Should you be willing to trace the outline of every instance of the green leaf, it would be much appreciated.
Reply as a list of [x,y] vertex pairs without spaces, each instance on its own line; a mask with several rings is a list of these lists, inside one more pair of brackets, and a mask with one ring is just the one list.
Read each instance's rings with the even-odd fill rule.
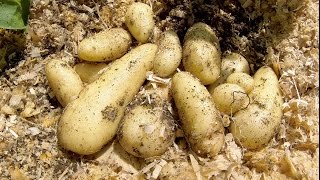
[[11,29],[25,29],[27,25],[28,18],[30,5],[30,0],[0,0],[0,28]]

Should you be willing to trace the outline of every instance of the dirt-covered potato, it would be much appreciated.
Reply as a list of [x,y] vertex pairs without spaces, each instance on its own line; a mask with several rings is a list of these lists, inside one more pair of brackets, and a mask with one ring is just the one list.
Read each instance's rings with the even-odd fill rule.
[[111,29],[100,32],[90,37],[84,39],[79,43],[78,48],[78,57],[83,60],[95,62],[105,62],[117,59],[124,55],[128,50],[131,44],[132,40],[131,36],[128,31],[127,31],[122,28],[111,28]]
[[72,67],[62,60],[52,59],[46,64],[45,69],[46,76],[49,85],[56,97],[60,104],[64,107],[69,103],[78,98],[78,96],[80,92],[83,88],[83,84],[78,74],[74,71]]
[[84,155],[92,154],[100,150],[102,146],[106,144],[115,136],[120,120],[124,114],[125,108],[134,97],[145,80],[147,71],[151,70],[153,66],[153,61],[157,50],[157,46],[153,44],[145,44],[135,48],[121,58],[109,64],[105,71],[97,80],[85,87],[83,91],[80,93],[79,98],[69,104],[65,109],[59,121],[57,134],[58,138],[58,143],[65,149]]
[[214,104],[211,96],[207,89],[202,85],[200,81],[188,72],[178,72],[173,76],[172,81],[172,93],[174,101],[178,110],[178,114],[181,122],[182,130],[184,131],[186,138],[190,145],[192,150],[201,156],[209,157],[213,157],[219,152],[222,147],[224,143],[224,129],[221,123],[221,117],[219,112],[216,108]]
[[118,133],[118,138],[119,142],[124,149],[131,154],[138,157],[149,158],[147,157],[159,156],[165,152],[172,144],[174,140],[174,126],[173,119],[169,111],[163,108],[157,107],[153,107],[146,105],[139,105],[129,110],[129,111],[124,117],[119,128]]
[[231,115],[243,108],[245,108],[249,103],[249,98],[247,94],[243,88],[235,84],[224,83],[215,88],[212,94],[211,94],[213,98],[215,104],[218,110],[228,115]]
[[178,35],[173,31],[172,30],[168,30],[163,33],[160,37],[158,45],[159,48],[154,61],[154,68],[153,70],[155,74],[161,77],[165,77],[170,75],[174,72],[175,72],[179,65],[181,61],[182,55],[182,49]]
[[195,76],[205,85],[211,84],[215,82],[219,78],[221,65],[220,50],[218,39],[212,29],[207,25],[203,23],[196,23],[191,27],[189,28],[186,34],[184,39],[183,50],[183,56],[182,60],[185,70],[189,72]]
[[243,88],[247,94],[251,92],[253,88],[254,84],[254,80],[253,79],[250,75],[245,73],[240,73],[240,72],[238,73],[233,73],[230,75],[228,77],[226,81],[227,83],[236,84]]
[[155,23],[153,19],[153,13],[152,8],[148,5],[140,2],[136,2],[129,5],[125,17],[125,23],[133,37],[140,42],[143,43],[147,42],[153,31],[153,29],[155,25]]
[[223,57],[221,63],[221,73],[219,79],[212,84],[208,87],[209,92],[212,93],[214,89],[215,88],[219,85],[226,82],[226,80],[230,74],[237,72],[241,72],[249,74],[250,73],[250,69],[248,61],[242,56],[240,54],[234,53],[230,53]]
[[248,107],[244,109],[237,112],[234,116],[234,121],[231,122],[230,126],[230,130],[234,137],[237,143],[246,148],[251,149],[259,149],[263,147],[273,138],[276,133],[281,121],[282,114],[282,109],[283,99],[282,99],[277,76],[274,72],[270,67],[264,66],[257,71],[254,76],[254,87],[249,95],[250,99],[250,103]]
[[103,73],[107,66],[107,64],[103,63],[79,63],[75,65],[74,68],[76,72],[80,77],[82,81],[87,83],[91,83],[94,81]]

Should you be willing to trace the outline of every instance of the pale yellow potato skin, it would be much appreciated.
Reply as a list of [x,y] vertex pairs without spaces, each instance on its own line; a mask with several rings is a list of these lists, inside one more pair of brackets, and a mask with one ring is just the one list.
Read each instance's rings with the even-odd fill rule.
[[248,95],[253,89],[254,84],[254,80],[249,74],[238,72],[240,73],[233,73],[230,75],[228,77],[226,81],[227,83],[236,84],[243,88]]
[[218,110],[228,115],[231,115],[235,113],[241,109],[241,108],[245,108],[249,103],[249,98],[247,94],[243,88],[235,84],[225,83],[216,87],[212,94],[211,94],[213,98],[215,104]]
[[80,77],[83,82],[87,83],[91,83],[97,79],[103,73],[107,66],[107,64],[103,63],[79,63],[75,65],[74,68],[76,72]]
[[221,117],[219,112],[216,108],[214,104],[213,100],[206,88],[202,85],[200,81],[188,72],[178,72],[173,76],[172,81],[172,87],[171,91],[176,106],[178,110],[178,114],[181,122],[182,129],[189,144],[192,150],[199,155],[205,157],[214,157],[219,152],[222,147],[224,143],[224,129],[221,122]]
[[266,146],[276,133],[279,126],[281,122],[282,114],[283,116],[282,109],[283,100],[281,96],[281,92],[277,76],[271,68],[267,66],[263,66],[257,71],[254,76],[254,88],[249,95],[250,99],[250,105],[246,108],[237,112],[234,116],[234,121],[231,121],[230,130],[234,137],[237,143],[245,148],[250,149],[260,149]]
[[136,2],[129,5],[125,17],[125,23],[133,37],[137,40],[142,43],[146,43],[151,35],[152,34],[155,23],[153,19],[154,14],[153,13],[152,8],[148,5],[140,2]]
[[79,43],[78,48],[78,57],[83,60],[87,61],[96,62],[106,62],[114,60],[119,58],[125,54],[128,50],[131,45],[132,40],[131,36],[129,32],[122,28],[113,28],[106,30],[102,31],[90,37],[84,39]]
[[178,36],[174,31],[170,30],[163,32],[160,37],[158,45],[159,48],[154,61],[154,68],[153,70],[155,74],[161,77],[166,77],[170,75],[175,72],[179,65],[181,61],[182,57],[182,49],[180,41]]
[[48,83],[60,104],[64,107],[69,103],[78,98],[78,96],[80,92],[83,88],[83,84],[78,74],[74,71],[72,67],[62,60],[52,59],[46,64],[45,68],[45,72]]
[[[150,157],[159,156],[163,154],[173,143],[175,137],[174,134],[174,125],[172,115],[171,117],[166,114],[161,107],[154,107],[143,105],[138,105],[129,110],[129,111],[124,117],[119,128],[117,135],[119,142],[124,149],[131,154],[138,157],[146,158]],[[164,127],[164,133],[161,132]]]
[[208,89],[211,94],[212,94],[215,88],[221,84],[226,82],[226,80],[230,74],[237,72],[241,72],[249,74],[250,73],[250,69],[248,61],[241,55],[237,53],[231,53],[226,55],[222,58],[221,65],[221,70],[220,77],[212,84],[208,86]]
[[92,154],[98,151],[115,136],[118,126],[120,120],[123,116],[125,108],[134,97],[145,80],[146,78],[146,72],[151,70],[153,66],[153,62],[157,49],[157,45],[151,44],[145,44],[135,48],[121,58],[109,64],[106,70],[97,80],[85,87],[85,89],[80,93],[79,98],[69,104],[65,109],[58,124],[58,130],[57,134],[58,138],[58,143],[64,148],[79,154],[85,155]]
[[218,40],[213,31],[209,26],[203,23],[197,23],[188,29],[184,39],[183,52],[183,56],[182,60],[185,70],[189,72],[195,76],[205,85],[211,84],[216,81],[219,77],[220,73],[221,65],[220,49]]

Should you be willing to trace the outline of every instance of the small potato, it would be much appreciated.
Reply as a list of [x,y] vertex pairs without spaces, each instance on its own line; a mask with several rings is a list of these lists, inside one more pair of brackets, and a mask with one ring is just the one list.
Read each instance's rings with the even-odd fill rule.
[[257,71],[254,76],[254,87],[249,95],[250,99],[250,103],[248,107],[244,109],[237,112],[234,116],[234,121],[231,121],[230,130],[234,137],[237,143],[244,147],[248,149],[260,149],[267,145],[277,132],[278,128],[279,128],[282,116],[282,110],[283,98],[282,100],[278,79],[274,71],[270,67],[264,66]]
[[91,37],[86,38],[81,41],[78,46],[78,55],[80,59],[88,61],[97,62],[105,62],[114,60],[124,55],[128,50],[130,46],[132,41],[131,36],[127,31],[122,28],[111,28],[111,29],[100,32],[96,34]]
[[138,2],[136,2],[129,5],[125,17],[125,23],[133,37],[137,40],[142,43],[146,43],[151,35],[152,34],[155,23],[153,19],[153,12],[151,7],[146,4]]
[[205,157],[214,157],[219,152],[222,147],[224,143],[224,129],[221,122],[221,117],[215,106],[211,96],[205,87],[201,83],[199,80],[187,72],[178,72],[173,76],[172,81],[172,93],[175,104],[178,110],[178,114],[180,118],[182,129],[189,144],[192,150],[199,155]]
[[227,79],[226,81],[227,83],[236,84],[243,88],[248,95],[252,90],[254,85],[254,81],[252,77],[249,75],[245,73],[232,73]]
[[156,107],[152,108],[151,106],[138,105],[129,111],[124,117],[118,131],[118,136],[119,142],[124,149],[131,154],[135,156],[145,158],[162,155],[173,143],[174,139],[174,128],[173,119],[167,109]]
[[146,73],[151,70],[152,70],[154,58],[157,51],[157,45],[151,44],[144,44],[133,49],[124,56],[108,65],[107,69],[102,73],[100,77],[92,83],[86,86],[81,92],[78,99],[71,102],[65,109],[59,121],[57,131],[58,143],[64,148],[79,154],[86,155],[92,154],[97,152],[115,136],[118,128],[119,123],[123,116],[127,105],[133,100],[146,78]]
[[221,73],[219,79],[212,84],[208,87],[209,92],[212,94],[214,89],[215,88],[219,85],[225,82],[229,75],[236,72],[241,72],[249,74],[250,72],[249,64],[245,58],[239,54],[235,53],[231,53],[222,58],[221,65]]
[[170,75],[174,72],[175,72],[179,65],[181,61],[182,55],[182,49],[179,38],[175,32],[171,30],[169,30],[164,32],[161,36],[158,44],[159,48],[154,61],[154,70],[153,70],[155,74],[161,77],[166,77]]
[[107,64],[103,63],[96,63],[98,64],[92,63],[79,63],[75,65],[74,68],[76,72],[80,77],[82,81],[87,83],[91,83],[94,81],[103,73],[107,66]]
[[206,85],[211,84],[219,78],[221,65],[220,50],[219,44],[217,39],[212,29],[207,25],[203,23],[196,23],[188,30],[186,34],[184,39],[183,52],[183,58],[182,60],[185,70],[189,72],[195,76],[200,80],[202,84]]
[[45,71],[48,82],[49,85],[56,97],[60,104],[64,107],[69,103],[78,98],[78,96],[80,92],[83,88],[83,84],[78,74],[65,62],[61,60],[53,59],[48,62],[45,67]]
[[241,108],[245,108],[249,103],[249,98],[244,89],[241,87],[235,84],[224,83],[215,88],[215,89],[212,95],[215,104],[218,110],[228,115],[231,115],[235,113],[241,109]]

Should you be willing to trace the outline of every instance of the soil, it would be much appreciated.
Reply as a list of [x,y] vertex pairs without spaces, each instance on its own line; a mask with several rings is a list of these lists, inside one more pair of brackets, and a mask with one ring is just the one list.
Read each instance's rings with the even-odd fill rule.
[[[191,151],[183,137],[183,133],[178,128],[174,145],[162,156],[148,159],[140,159],[127,154],[115,140],[98,153],[90,156],[81,156],[64,150],[57,144],[56,131],[57,123],[63,110],[48,85],[44,72],[44,66],[48,60],[55,58],[63,60],[73,66],[80,61],[77,57],[77,45],[82,39],[102,30],[114,27],[124,27],[124,16],[127,6],[134,0],[97,0],[93,1],[75,0],[32,0],[28,29],[21,31],[0,29],[0,179],[7,179],[187,179],[278,179],[318,179],[319,175],[319,37],[319,1],[315,0],[290,1],[280,0],[255,1],[247,0],[219,0],[215,1],[205,0],[140,0],[152,7],[155,14],[156,26],[151,42],[156,42],[160,32],[169,29],[175,29],[182,43],[186,31],[194,22],[204,22],[211,26],[219,38],[222,53],[237,52],[244,56],[250,64],[252,74],[263,65],[270,65],[278,75],[284,101],[283,110],[284,114],[277,134],[264,150],[250,151],[236,144],[231,133],[226,133],[226,143],[218,155],[211,159],[199,157]],[[153,83],[168,84],[168,80],[150,76],[147,81]],[[226,125],[231,122],[229,117],[223,117]],[[137,46],[139,42],[134,42],[132,46]]]

